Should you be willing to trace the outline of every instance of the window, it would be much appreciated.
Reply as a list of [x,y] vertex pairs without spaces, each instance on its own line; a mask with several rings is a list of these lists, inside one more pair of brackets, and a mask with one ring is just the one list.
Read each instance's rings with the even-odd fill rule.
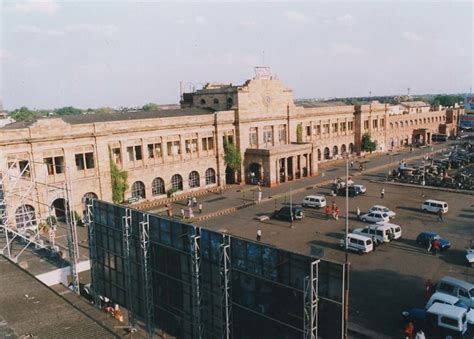
[[135,151],[135,159],[138,160],[142,160],[142,146],[140,145],[138,145],[134,147]]
[[348,130],[351,131],[353,130],[353,121],[349,121],[351,122],[348,122]]
[[144,183],[140,181],[135,181],[137,182],[134,182],[131,189],[132,197],[135,198],[141,199],[145,198],[145,187]]
[[347,123],[344,122],[340,123],[340,130],[341,132],[345,132],[346,130],[346,124]]
[[332,133],[337,133],[338,131],[338,125],[337,123],[333,123],[332,126]]
[[178,174],[176,174],[172,176],[171,181],[172,189],[176,191],[180,191],[183,190],[183,182],[182,177]]
[[378,121],[377,120],[373,120],[372,122],[373,126],[371,127],[375,128],[378,128]]
[[252,146],[257,146],[257,142],[258,138],[257,133],[257,128],[250,128],[249,131],[249,145]]
[[30,172],[31,174],[29,161],[25,160],[21,160],[19,161],[18,162],[20,173],[20,175],[23,177],[30,177]]
[[205,151],[209,151],[214,149],[214,138],[212,137],[206,137],[202,138],[202,150]]
[[152,194],[153,196],[165,194],[165,187],[163,179],[158,177],[159,178],[155,178],[152,183]]
[[174,141],[171,141],[167,142],[167,152],[168,156],[173,156],[181,154],[180,145],[180,141],[178,140]]
[[44,163],[47,165],[48,175],[52,175],[64,173],[64,158],[63,156],[60,156],[56,157],[52,157],[44,158]]
[[284,143],[286,143],[286,125],[279,125],[278,133],[279,141],[279,142]]
[[230,144],[233,144],[234,142],[233,135],[227,135],[227,134],[223,136],[223,143],[225,144],[226,142]]
[[457,329],[458,325],[458,320],[456,319],[450,318],[445,316],[441,316],[440,321],[445,324],[451,326],[456,327]]
[[135,146],[128,146],[126,149],[126,153],[127,151],[129,161],[132,162],[138,160],[142,160],[142,149],[141,145],[137,145]]
[[233,100],[232,98],[228,98],[227,101],[227,109],[231,109],[233,105]]
[[189,140],[185,140],[185,149],[187,154],[196,153],[197,151],[197,139],[187,139]]
[[323,134],[329,134],[329,124],[323,124]]
[[320,135],[321,133],[321,125],[318,125],[314,126],[314,127],[316,131],[316,135]]
[[370,121],[366,120],[364,122],[364,129],[366,129],[366,131],[369,127],[369,122]]
[[120,148],[113,148],[112,151],[112,156],[115,164],[121,164],[121,153]]
[[306,127],[306,134],[307,136],[311,136],[311,126],[309,125],[307,126]]
[[154,144],[149,144],[147,145],[148,153],[148,157],[149,159],[158,158],[162,157],[161,143],[156,143]]
[[273,140],[273,132],[271,128],[272,127],[265,127],[263,133],[263,142],[266,144],[271,144]]
[[201,105],[205,105],[206,103],[207,102],[203,99],[201,99],[200,102]]
[[470,298],[468,292],[460,288],[459,287],[458,292],[459,296],[461,297]]
[[195,188],[200,186],[200,180],[199,173],[196,171],[192,171],[189,175],[189,187],[191,188]]
[[90,152],[86,153],[76,154],[75,157],[76,168],[78,171],[81,170],[90,169],[94,168],[94,161],[93,152]]
[[454,291],[454,287],[452,285],[442,282],[440,282],[438,289],[443,292],[445,292],[449,294],[452,294]]
[[385,127],[385,121],[382,117],[382,119],[380,119],[380,127],[383,128]]
[[213,101],[214,106],[215,105],[218,105],[219,103],[219,101],[216,97]]
[[206,185],[215,184],[216,182],[216,177],[215,170],[212,168],[208,168],[205,173],[206,181]]

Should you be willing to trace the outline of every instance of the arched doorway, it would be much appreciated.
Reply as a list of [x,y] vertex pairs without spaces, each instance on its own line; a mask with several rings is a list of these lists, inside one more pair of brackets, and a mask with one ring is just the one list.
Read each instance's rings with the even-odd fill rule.
[[341,146],[341,154],[345,154],[346,152],[346,145],[344,144],[342,145]]
[[333,157],[336,157],[338,154],[338,148],[335,144],[335,146],[333,146]]
[[351,143],[349,145],[349,153],[351,153],[351,155],[354,151],[354,145],[355,144]]
[[249,183],[252,184],[256,184],[262,180],[262,172],[261,174],[262,167],[260,164],[256,163],[251,163],[249,166],[248,173]]
[[324,152],[324,159],[327,160],[330,158],[330,151],[328,147],[325,147]]
[[36,224],[36,219],[35,210],[33,206],[29,205],[21,205],[16,209],[15,214],[15,218],[16,226],[19,230],[20,229],[31,226],[35,226]]
[[53,215],[55,216],[58,221],[65,221],[66,213],[66,203],[65,199],[61,198],[56,198],[58,199],[54,200],[51,206],[51,210],[53,211]]
[[228,166],[227,165],[225,172],[226,180],[226,184],[234,184],[235,182],[235,171],[231,168]]

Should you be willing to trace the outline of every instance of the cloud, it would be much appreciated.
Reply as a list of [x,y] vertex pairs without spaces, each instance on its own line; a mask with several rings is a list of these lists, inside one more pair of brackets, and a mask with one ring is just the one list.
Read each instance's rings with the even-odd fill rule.
[[43,14],[54,15],[61,7],[53,0],[28,0],[26,1],[21,1],[15,2],[12,8],[18,12],[31,13],[39,13]]
[[256,21],[249,20],[247,21],[242,21],[239,23],[241,27],[248,28],[252,28],[256,26],[257,26],[257,25]]
[[37,34],[56,35],[64,35],[65,33],[64,31],[58,30],[41,28],[41,27],[33,25],[17,25],[15,28],[14,32],[21,32]]
[[288,21],[294,23],[304,23],[308,21],[308,19],[304,13],[297,11],[286,11],[284,14]]
[[413,32],[406,31],[403,33],[403,37],[407,40],[413,42],[417,42],[422,40],[421,36]]
[[339,16],[335,18],[332,18],[324,20],[325,23],[328,24],[340,26],[352,26],[353,22],[353,18],[352,15],[348,14],[344,14],[346,15]]
[[365,49],[361,47],[354,46],[350,44],[346,43],[335,43],[331,45],[331,50],[332,54],[336,55],[353,56],[367,55],[368,53],[369,52]]
[[33,57],[29,57],[22,60],[21,63],[24,67],[38,67],[43,65],[44,63],[44,61],[40,59]]
[[83,24],[70,25],[66,27],[67,32],[68,31],[75,32],[81,32],[98,34],[103,35],[112,35],[118,32],[118,27],[116,25],[112,24],[95,24],[85,23]]
[[12,52],[11,54],[8,50],[4,49],[0,49],[0,59],[6,60],[7,59],[13,58]]
[[196,16],[194,19],[194,21],[195,23],[203,25],[203,24],[207,24],[208,22],[206,18],[202,16]]

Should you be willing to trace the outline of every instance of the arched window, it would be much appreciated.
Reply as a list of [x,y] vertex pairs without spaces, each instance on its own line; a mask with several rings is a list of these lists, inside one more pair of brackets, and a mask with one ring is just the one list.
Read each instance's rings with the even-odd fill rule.
[[318,161],[322,160],[321,159],[321,151],[319,148],[317,151]]
[[395,122],[395,128],[398,129],[399,125],[399,123],[397,122]]
[[83,210],[86,211],[87,209],[87,204],[94,200],[98,199],[98,197],[95,193],[91,192],[87,192],[89,193],[84,194],[81,201],[83,205]]
[[344,144],[342,145],[341,146],[341,154],[347,153],[346,152],[346,145]]
[[333,148],[333,157],[337,155],[338,155],[338,147],[335,145]]
[[134,198],[143,199],[146,197],[145,192],[145,187],[144,183],[140,181],[135,181],[137,182],[134,182],[131,189],[132,197]]
[[36,225],[36,219],[35,210],[33,206],[29,205],[21,205],[16,209],[15,214],[16,227],[19,229],[26,227],[32,226]]
[[201,105],[205,105],[206,103],[205,99],[201,99],[200,102]]
[[227,101],[227,109],[231,109],[233,105],[233,100],[232,98],[228,98]]
[[200,182],[199,173],[196,171],[192,171],[189,175],[189,187],[192,188],[198,187],[200,186]]
[[181,175],[177,174],[176,174],[172,176],[171,181],[172,189],[179,191],[183,190],[183,181]]
[[158,195],[165,194],[165,188],[164,181],[162,178],[156,177],[152,182],[152,195],[154,196]]
[[212,168],[208,168],[205,173],[206,183],[206,185],[215,184],[216,182],[216,177],[215,170]]
[[405,127],[408,127],[409,126],[408,121],[405,121]]
[[394,128],[394,124],[392,123],[390,123],[390,128],[393,129]]
[[404,126],[404,124],[402,120],[400,123],[400,127],[403,128]]
[[219,100],[216,98],[213,99],[213,104],[216,105],[218,105],[219,104]]
[[328,147],[327,146],[324,150],[324,159],[326,160],[330,158],[330,151]]
[[353,143],[350,143],[349,146],[349,153],[351,153],[351,155],[354,151],[354,147]]
[[410,126],[413,126],[413,120],[410,120]]

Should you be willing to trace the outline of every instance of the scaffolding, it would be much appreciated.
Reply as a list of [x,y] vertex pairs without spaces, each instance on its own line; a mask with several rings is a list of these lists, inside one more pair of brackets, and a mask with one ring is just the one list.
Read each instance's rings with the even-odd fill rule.
[[194,234],[190,236],[191,248],[191,261],[192,287],[193,305],[192,309],[193,313],[193,322],[195,337],[199,339],[203,338],[203,329],[201,323],[201,313],[202,297],[200,287],[200,270],[201,264],[200,241],[201,240],[200,233],[200,228],[195,226],[194,230]]
[[311,263],[310,274],[305,278],[304,285],[304,339],[316,339],[318,331],[318,271],[319,271],[318,267],[320,260],[316,260]]
[[223,241],[220,247],[220,260],[219,264],[220,266],[221,288],[221,302],[223,314],[222,313],[223,320],[222,339],[231,339],[231,321],[232,317],[230,279],[231,266],[230,257],[230,236],[226,234],[223,234]]
[[143,220],[140,224],[140,239],[142,255],[143,278],[144,284],[145,315],[145,318],[148,336],[151,339],[153,338],[154,330],[154,322],[153,289],[152,274],[150,266],[151,266],[150,249],[149,217],[148,214],[143,214]]
[[[55,242],[55,226],[53,222],[53,215],[52,206],[48,204],[50,194],[54,193],[55,197],[63,199],[65,208],[64,214],[67,232],[67,246],[73,286],[76,293],[79,293],[79,280],[77,271],[78,247],[77,241],[76,222],[73,209],[72,190],[67,168],[63,167],[64,179],[61,185],[55,185],[39,179],[43,177],[43,172],[41,166],[34,166],[38,164],[45,165],[19,156],[7,158],[7,168],[0,170],[0,238],[2,242],[0,252],[14,263],[18,263],[20,256],[32,245],[36,250],[44,249],[56,254],[60,253],[59,248]],[[47,236],[43,236],[39,230],[49,230]],[[39,208],[37,212],[34,207]]]

